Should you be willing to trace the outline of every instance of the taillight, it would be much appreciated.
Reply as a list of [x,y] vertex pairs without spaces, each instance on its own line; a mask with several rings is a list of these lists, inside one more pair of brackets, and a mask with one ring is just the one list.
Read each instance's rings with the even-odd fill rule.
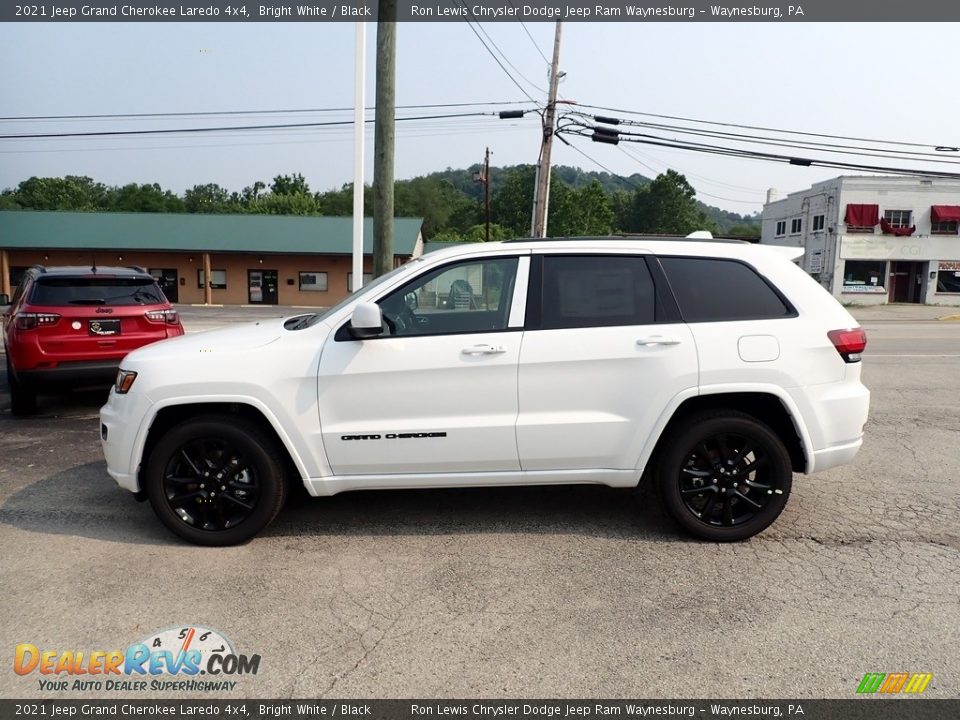
[[153,322],[164,322],[168,324],[178,324],[178,313],[174,310],[168,310],[166,311],[149,311],[145,313],[147,319]]
[[848,364],[861,361],[861,354],[865,348],[867,343],[866,332],[861,328],[833,330],[826,333],[838,352]]
[[57,323],[60,318],[60,314],[46,313],[18,313],[15,317],[16,327],[21,330],[29,330],[34,329],[40,326],[51,326]]

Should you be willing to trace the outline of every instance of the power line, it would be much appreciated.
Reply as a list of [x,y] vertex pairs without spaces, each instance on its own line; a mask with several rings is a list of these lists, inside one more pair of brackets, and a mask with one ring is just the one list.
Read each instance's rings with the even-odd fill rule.
[[[518,81],[513,76],[507,69],[486,43],[477,31],[472,22],[468,21],[467,25],[481,43],[488,53],[495,61],[501,69],[519,90],[532,102],[539,107],[540,105]],[[457,0],[460,4],[468,13],[471,17],[475,18],[472,12],[463,0]]]
[[[542,51],[539,45],[533,37],[524,22],[519,23],[529,39],[548,67],[551,65],[550,61]],[[518,10],[516,5],[510,0],[508,0],[509,4],[516,10]]]
[[[0,117],[0,121],[28,121],[73,120],[182,117],[219,116],[262,115],[308,114],[313,113],[351,112],[355,109],[351,106],[335,108],[298,108],[292,109],[209,111],[139,113],[80,114],[39,116],[16,116]],[[523,101],[445,103],[400,105],[395,109],[425,109],[494,106],[528,104],[528,100]],[[374,110],[374,106],[368,106],[364,110]]]
[[[128,130],[24,134],[0,135],[0,139],[31,139],[54,138],[90,137],[128,136],[172,134],[184,134],[218,132],[227,132],[253,130],[298,129],[353,125],[353,120],[306,123],[211,127],[162,129]],[[457,113],[441,115],[412,116],[396,118],[396,122],[484,116],[496,116],[497,113],[475,112],[473,113]],[[365,123],[372,123],[373,119],[366,119]]]
[[743,142],[755,142],[761,144],[804,149],[822,149],[826,152],[896,159],[900,156],[913,159],[926,158],[939,158],[927,161],[945,164],[957,164],[957,160],[943,160],[943,153],[930,153],[915,151],[825,143],[813,141],[791,141],[786,138],[752,135],[678,126],[590,116],[583,113],[573,112],[568,114],[591,118],[597,122],[604,123],[615,120],[618,126],[638,127],[677,132],[681,134]]
[[[935,177],[960,179],[960,173],[862,164],[810,158],[800,158],[792,156],[696,143],[683,142],[661,138],[654,139],[650,136],[619,136],[615,138],[608,134],[599,136],[602,143],[615,144],[622,142],[631,142],[726,156],[762,160],[785,163],[807,167],[811,166],[826,167],[844,170],[857,170],[878,173],[887,173],[927,177]],[[597,138],[599,135],[587,133],[591,128],[584,126],[569,126],[558,129],[558,132],[586,137]]]
[[499,47],[487,32],[479,21],[475,19],[474,23],[477,27],[484,35],[509,66],[525,81],[536,90],[546,95],[547,91],[530,80],[514,65],[503,51]]
[[565,139],[558,133],[557,136],[564,144],[577,152],[588,160],[596,165],[611,175],[617,178],[634,189],[638,189],[641,187],[628,178],[616,173],[609,168],[598,161],[576,146]]
[[847,140],[861,142],[871,142],[909,147],[935,148],[940,147],[948,147],[952,151],[958,151],[960,148],[931,143],[921,143],[849,136],[773,128],[769,127],[705,120],[686,117],[651,113],[639,111],[580,103],[570,103],[582,107],[626,114],[704,124],[743,129],[764,131],[840,140]]

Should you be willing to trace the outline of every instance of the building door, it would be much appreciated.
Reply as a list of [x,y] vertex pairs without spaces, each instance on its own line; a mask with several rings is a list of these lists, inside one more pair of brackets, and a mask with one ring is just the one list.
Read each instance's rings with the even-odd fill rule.
[[251,304],[270,304],[274,305],[278,303],[278,293],[277,270],[248,270],[248,302]]
[[164,294],[171,303],[178,303],[178,276],[176,268],[150,268],[149,272],[156,280]]
[[888,287],[888,301],[895,303],[919,303],[922,299],[923,263],[915,262],[891,262]]

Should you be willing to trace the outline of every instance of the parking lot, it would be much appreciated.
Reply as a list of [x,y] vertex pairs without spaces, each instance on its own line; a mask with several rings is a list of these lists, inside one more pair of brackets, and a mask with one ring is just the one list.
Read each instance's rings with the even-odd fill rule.
[[[0,697],[81,697],[85,694],[41,692],[36,675],[17,677],[8,663],[18,642],[59,650],[118,650],[168,626],[200,625],[222,631],[239,652],[262,656],[258,675],[242,677],[228,697],[852,697],[865,672],[933,672],[926,696],[960,698],[960,322],[934,320],[948,310],[896,306],[862,312],[869,339],[863,378],[874,394],[864,447],[854,464],[814,476],[797,476],[787,510],[768,532],[744,544],[716,545],[687,540],[645,494],[589,486],[351,493],[317,500],[298,492],[267,532],[241,548],[209,549],[188,546],[163,529],[146,503],[138,503],[107,476],[99,446],[97,413],[104,390],[41,399],[38,415],[24,420],[11,417],[4,378],[0,383],[0,636],[6,661],[0,673]],[[183,308],[188,333],[250,317],[299,313],[303,310]]]

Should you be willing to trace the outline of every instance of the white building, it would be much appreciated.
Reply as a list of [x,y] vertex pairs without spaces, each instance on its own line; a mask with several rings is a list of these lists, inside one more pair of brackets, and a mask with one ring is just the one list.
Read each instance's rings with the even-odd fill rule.
[[960,306],[960,180],[891,176],[843,176],[815,184],[810,188],[776,200],[776,190],[770,190],[762,214],[761,243],[805,247],[801,266],[844,303],[881,304],[892,301]]

